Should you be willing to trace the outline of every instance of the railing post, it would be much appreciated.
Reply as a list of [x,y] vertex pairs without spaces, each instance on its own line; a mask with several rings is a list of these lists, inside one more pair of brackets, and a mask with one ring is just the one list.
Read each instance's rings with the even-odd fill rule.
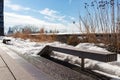
[[81,69],[84,70],[84,58],[81,58]]

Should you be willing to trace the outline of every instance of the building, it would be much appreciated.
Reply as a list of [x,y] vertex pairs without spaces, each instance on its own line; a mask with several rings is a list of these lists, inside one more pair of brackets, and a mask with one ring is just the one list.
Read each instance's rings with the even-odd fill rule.
[[0,36],[3,36],[4,34],[4,12],[3,14],[4,10],[4,0],[0,0]]
[[13,31],[11,27],[9,27],[9,29],[7,33],[7,34],[11,35],[9,34],[13,34]]

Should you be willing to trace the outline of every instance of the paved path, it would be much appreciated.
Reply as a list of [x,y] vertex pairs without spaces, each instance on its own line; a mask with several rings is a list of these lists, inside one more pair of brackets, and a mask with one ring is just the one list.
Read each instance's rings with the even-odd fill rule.
[[[43,71],[35,67],[35,66],[30,63],[29,62],[17,54],[17,52],[10,49],[9,47],[6,46],[6,45],[0,42],[0,80],[54,80],[54,78],[45,73]],[[1,70],[4,70],[4,71],[1,71]],[[5,68],[5,70],[4,69]],[[2,69],[3,68],[3,69]],[[6,69],[7,69],[7,70]],[[5,71],[6,70],[6,71]],[[4,72],[5,72],[5,73]]]
[[35,80],[35,78],[30,75],[27,71],[18,64],[7,54],[6,53],[5,51],[1,49],[1,46],[0,48],[0,80]]

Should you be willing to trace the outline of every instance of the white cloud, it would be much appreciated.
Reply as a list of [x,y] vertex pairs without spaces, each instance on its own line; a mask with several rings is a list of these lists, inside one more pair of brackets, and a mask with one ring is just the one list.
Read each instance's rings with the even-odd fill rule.
[[[30,16],[21,15],[13,13],[8,13],[6,12],[4,13],[5,17],[5,23],[9,23],[11,25],[26,24],[35,24],[34,23],[36,24],[43,23],[41,24],[45,23],[45,22],[34,18]],[[33,23],[31,23],[31,22],[32,22]]]
[[26,11],[31,9],[27,7],[25,7],[17,4],[13,4],[12,5],[11,0],[5,0],[5,7],[9,8],[15,11],[27,10]]
[[26,6],[26,8],[19,5],[14,4],[14,5],[9,4],[9,5],[6,6],[10,8],[11,8],[11,9],[16,11],[25,10],[30,10],[30,8],[27,8]]
[[44,18],[50,21],[54,21],[55,20],[47,16],[44,16]]
[[53,23],[47,22],[43,20],[35,18],[30,16],[22,15],[14,13],[5,12],[4,15],[4,19],[5,29],[9,29],[7,28],[10,27],[17,25],[29,25],[27,24],[38,26],[36,27],[42,28],[43,27],[48,30],[58,30],[62,32],[73,32],[71,33],[75,32],[79,32],[79,28],[75,25],[71,23],[70,25],[69,23],[65,25],[60,23]]
[[67,31],[73,33],[80,32],[79,23],[74,24],[72,23],[66,25],[70,28],[66,29],[69,30]]
[[75,20],[75,17],[69,16],[69,17],[71,20]]
[[50,23],[43,20],[38,19],[33,17],[24,15],[20,15],[15,13],[11,13],[5,12],[4,14],[4,18],[5,22],[4,20],[5,24],[5,27],[6,29],[11,26],[20,25],[27,25],[25,24],[35,25],[39,27],[43,27],[44,25],[44,28],[50,30],[50,29],[53,30],[57,29],[58,30],[65,30],[66,28],[66,26],[62,24],[58,23]]
[[51,16],[51,17],[59,12],[52,10],[48,9],[50,8],[45,8],[45,9],[40,11],[40,13],[44,15]]
[[4,0],[5,4],[6,3],[10,2],[10,0]]
[[42,14],[45,15],[45,18],[52,21],[56,20],[60,21],[64,21],[62,22],[66,21],[64,20],[66,16],[59,15],[61,14],[57,11],[47,8],[43,9],[45,10],[38,11]]

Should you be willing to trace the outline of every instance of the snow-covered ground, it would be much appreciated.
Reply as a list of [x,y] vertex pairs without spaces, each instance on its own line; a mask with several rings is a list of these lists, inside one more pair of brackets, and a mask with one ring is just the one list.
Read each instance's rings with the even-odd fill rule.
[[[8,47],[20,53],[25,55],[26,54],[34,56],[37,56],[37,53],[41,51],[39,50],[41,50],[47,45],[59,46],[66,47],[72,47],[74,46],[72,46],[58,42],[52,42],[50,43],[46,42],[38,43],[34,42],[30,42],[30,40],[26,40],[11,38],[11,42],[9,42],[9,45],[5,45]],[[114,77],[112,78],[117,78],[113,80],[120,80],[120,55],[118,55],[118,60],[113,62],[106,63],[92,60],[88,59],[85,59],[85,67],[89,68],[97,72],[98,72]],[[81,59],[75,56],[69,55],[63,53],[57,52],[53,52],[55,53],[51,54],[51,58],[52,57],[59,59],[68,61],[70,63],[74,64],[78,66],[80,66],[81,62]],[[79,49],[78,48],[82,50],[83,49],[87,51],[90,50],[94,51],[109,52],[106,49],[102,48],[99,47],[92,43],[81,43],[76,46],[75,47],[75,48]],[[101,44],[99,45],[103,45],[105,44]],[[1,37],[0,40],[2,41]]]

